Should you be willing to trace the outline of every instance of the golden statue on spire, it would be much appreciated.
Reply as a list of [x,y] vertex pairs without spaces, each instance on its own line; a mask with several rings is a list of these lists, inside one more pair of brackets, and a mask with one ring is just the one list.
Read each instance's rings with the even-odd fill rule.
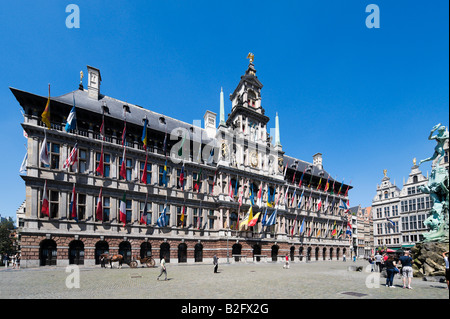
[[250,52],[249,51],[247,58],[248,59],[250,60],[250,63],[253,63],[254,59],[254,54]]

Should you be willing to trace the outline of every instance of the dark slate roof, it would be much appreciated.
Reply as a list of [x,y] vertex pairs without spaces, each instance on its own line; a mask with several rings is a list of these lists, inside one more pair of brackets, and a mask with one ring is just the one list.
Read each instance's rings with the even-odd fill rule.
[[[186,129],[189,133],[191,139],[200,136],[198,130],[202,133],[202,143],[207,143],[212,140],[206,136],[206,132],[203,128],[195,126],[191,124],[174,119],[163,114],[157,113],[136,105],[129,103],[104,95],[100,95],[98,100],[88,97],[88,90],[80,90],[79,89],[60,96],[51,97],[51,101],[54,101],[65,104],[71,107],[73,104],[73,99],[75,99],[75,104],[77,108],[82,109],[102,115],[102,106],[106,105],[109,113],[105,113],[105,117],[109,117],[117,119],[123,119],[124,109],[124,105],[128,105],[130,112],[126,112],[126,117],[127,123],[132,123],[139,126],[143,126],[144,117],[148,118],[148,128],[158,131],[170,133],[173,129],[180,128]],[[10,88],[18,100],[25,95],[37,97],[45,100],[48,98],[12,88]],[[160,120],[164,119],[165,124]]]

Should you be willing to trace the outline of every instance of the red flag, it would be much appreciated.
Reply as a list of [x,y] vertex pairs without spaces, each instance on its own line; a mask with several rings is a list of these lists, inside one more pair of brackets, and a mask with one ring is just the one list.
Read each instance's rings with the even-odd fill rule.
[[103,154],[103,146],[102,148],[100,158],[100,160],[97,168],[96,171],[98,173],[103,177],[104,176],[104,172],[103,157],[104,157]]
[[45,181],[43,193],[43,197],[41,211],[42,214],[49,217],[49,203],[47,195],[47,181]]
[[142,176],[141,181],[142,183],[147,184],[147,162],[148,156],[146,153],[146,158],[145,162]]
[[102,189],[101,187],[100,192],[98,198],[96,212],[96,219],[101,221],[103,220],[103,216],[102,199]]
[[124,148],[124,150],[122,160],[120,171],[120,173],[119,173],[122,178],[126,180],[127,179],[126,172],[126,160],[125,156],[126,152],[126,148]]
[[71,207],[71,216],[74,220],[78,221],[77,216],[77,204],[76,206],[77,198],[75,189],[75,185],[74,183],[72,194],[72,200],[70,205]]

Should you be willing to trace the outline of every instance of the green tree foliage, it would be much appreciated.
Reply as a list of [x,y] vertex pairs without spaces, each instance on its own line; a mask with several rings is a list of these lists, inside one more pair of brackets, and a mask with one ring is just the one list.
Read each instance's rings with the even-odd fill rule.
[[10,236],[11,235],[11,231],[15,229],[14,224],[12,219],[10,218],[8,219],[2,218],[0,222],[0,252],[2,253],[6,253],[10,255],[14,253],[14,246]]

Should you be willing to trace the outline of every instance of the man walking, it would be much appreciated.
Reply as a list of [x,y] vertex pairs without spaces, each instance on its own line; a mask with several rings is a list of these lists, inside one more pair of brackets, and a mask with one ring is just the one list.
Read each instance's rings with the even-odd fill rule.
[[161,270],[160,274],[157,278],[158,281],[159,279],[164,272],[165,276],[165,279],[163,280],[167,280],[167,277],[166,264],[164,256],[163,256],[160,263],[161,265]]
[[216,255],[216,253],[213,258],[214,269],[214,273],[217,273],[218,267],[218,259],[219,259]]
[[[403,256],[399,258],[399,260],[402,266],[403,288],[405,288],[412,289],[411,284],[412,279],[413,275],[412,264],[412,258],[408,255],[410,255],[410,251],[405,251]],[[406,288],[406,282],[408,279],[408,285]]]

